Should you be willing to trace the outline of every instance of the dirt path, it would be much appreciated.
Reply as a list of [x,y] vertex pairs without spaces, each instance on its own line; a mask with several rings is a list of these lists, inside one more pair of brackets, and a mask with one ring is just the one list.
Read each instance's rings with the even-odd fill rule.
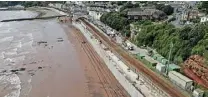
[[[88,83],[87,81],[88,85],[89,92],[91,97],[126,97],[130,96],[128,94],[119,83],[112,74],[103,61],[99,56],[88,42],[87,42],[85,37],[76,29],[69,23],[70,24],[64,25],[63,26],[63,27],[66,31],[69,39],[70,39],[77,49],[76,49],[79,54],[80,59],[81,57],[81,62],[83,67],[85,70],[85,76],[87,77]],[[86,41],[86,43],[82,43],[82,41]]]

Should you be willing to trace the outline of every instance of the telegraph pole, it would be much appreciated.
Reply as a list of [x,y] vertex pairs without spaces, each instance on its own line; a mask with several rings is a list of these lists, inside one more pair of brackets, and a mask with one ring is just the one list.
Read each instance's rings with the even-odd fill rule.
[[168,75],[169,67],[171,55],[172,50],[173,46],[173,43],[171,41],[169,54],[168,60],[168,64],[166,66],[166,75]]

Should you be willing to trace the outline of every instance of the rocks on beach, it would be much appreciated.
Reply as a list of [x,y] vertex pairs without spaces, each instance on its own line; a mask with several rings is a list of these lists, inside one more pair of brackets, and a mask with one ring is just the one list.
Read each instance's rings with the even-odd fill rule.
[[48,42],[46,41],[41,41],[37,42],[39,46],[41,44],[46,44]]
[[57,42],[62,42],[63,40],[63,38],[57,38]]

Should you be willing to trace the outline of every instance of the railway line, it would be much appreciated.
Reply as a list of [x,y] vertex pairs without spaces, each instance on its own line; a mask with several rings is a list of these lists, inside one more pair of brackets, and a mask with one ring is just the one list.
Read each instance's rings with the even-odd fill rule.
[[[92,64],[92,65],[96,72],[97,76],[98,76],[103,88],[104,88],[105,91],[108,97],[129,97],[128,93],[127,93],[115,78],[108,68],[107,67],[104,62],[95,51],[92,47],[87,41],[87,40],[84,36],[79,30],[74,28],[75,29],[77,33],[74,33],[74,34],[76,38],[79,42],[81,47],[86,54],[90,60],[90,61]],[[84,41],[87,43],[82,43]]]
[[148,68],[142,63],[136,59],[132,56],[130,55],[119,47],[114,41],[109,40],[106,36],[99,32],[99,31],[83,18],[79,18],[79,20],[80,20],[90,29],[92,34],[94,35],[99,39],[107,46],[116,54],[120,54],[119,55],[124,62],[128,64],[127,65],[131,66],[132,64],[135,68],[136,67],[137,70],[141,72],[151,80],[152,80],[153,83],[160,87],[160,88],[171,96],[174,97],[186,97],[185,95],[181,93],[178,89],[171,84],[166,82],[155,74],[155,73]]

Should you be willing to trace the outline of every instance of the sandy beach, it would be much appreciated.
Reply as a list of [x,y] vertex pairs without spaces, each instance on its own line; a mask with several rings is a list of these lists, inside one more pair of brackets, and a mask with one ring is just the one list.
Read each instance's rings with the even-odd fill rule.
[[[70,23],[65,23],[67,24],[63,24],[63,28],[64,28],[67,34],[70,41],[75,45],[76,49],[79,54],[79,58],[81,58],[81,63],[83,63],[81,66],[84,68],[85,72],[85,76],[87,79],[88,83],[88,90],[90,94],[90,97],[129,97],[128,93],[127,93],[115,78],[112,74],[110,70],[109,70],[104,62],[100,57],[95,51],[78,29],[77,29]],[[87,42],[83,44],[83,41]]]
[[[103,61],[89,45],[85,47],[82,46],[82,42],[84,38],[79,36],[79,31],[72,26],[70,22],[66,23],[61,23],[57,19],[52,19],[48,20],[41,20],[29,21],[13,22],[9,25],[15,26],[11,29],[21,34],[14,35],[12,34],[4,34],[10,37],[15,37],[9,40],[15,45],[10,45],[12,49],[9,49],[9,56],[3,53],[5,59],[11,59],[6,65],[5,68],[1,68],[1,73],[5,78],[9,79],[13,78],[15,80],[9,81],[8,80],[8,84],[0,84],[0,97],[128,97],[128,95],[121,86],[105,65]],[[55,13],[51,11],[44,10],[43,14],[40,16],[49,16]],[[12,81],[17,82],[12,84]],[[8,74],[10,78],[6,77]]]

